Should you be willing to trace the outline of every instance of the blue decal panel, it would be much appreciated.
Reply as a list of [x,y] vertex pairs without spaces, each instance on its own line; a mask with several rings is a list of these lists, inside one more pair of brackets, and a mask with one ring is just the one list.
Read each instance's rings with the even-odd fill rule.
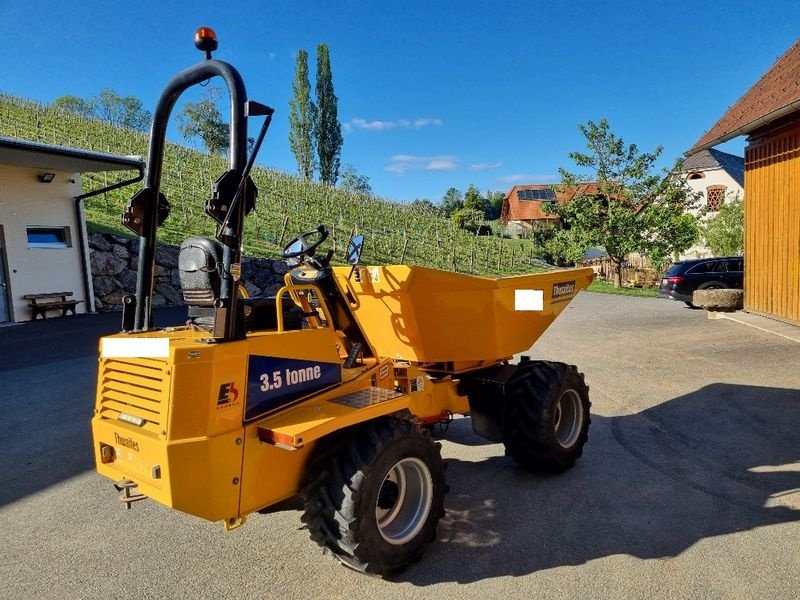
[[341,378],[340,363],[334,363],[252,355],[249,358],[245,419],[250,419],[340,382]]

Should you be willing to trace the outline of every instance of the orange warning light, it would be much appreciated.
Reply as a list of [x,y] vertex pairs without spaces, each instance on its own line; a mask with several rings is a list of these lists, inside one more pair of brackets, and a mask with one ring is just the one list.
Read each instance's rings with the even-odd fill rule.
[[218,44],[217,35],[212,28],[203,26],[197,29],[195,33],[194,40],[195,46],[200,50],[206,52],[206,58],[210,59],[211,57],[210,53],[218,48]]

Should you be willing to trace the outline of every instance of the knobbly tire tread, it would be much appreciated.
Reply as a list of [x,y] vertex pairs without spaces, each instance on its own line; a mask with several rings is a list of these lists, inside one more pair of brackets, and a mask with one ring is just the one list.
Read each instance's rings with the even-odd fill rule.
[[[558,362],[542,361],[530,361],[518,364],[518,370],[505,385],[505,413],[503,421],[503,434],[506,454],[512,457],[519,466],[531,471],[557,473],[571,468],[582,454],[583,447],[587,441],[590,421],[590,402],[583,374],[573,365]],[[565,449],[558,443],[553,425],[553,412],[557,400],[567,387],[573,387],[579,394],[583,408],[584,421],[578,438],[571,448]]]
[[[304,502],[304,513],[301,518],[308,528],[311,539],[350,568],[366,573],[386,575],[398,572],[419,559],[426,547],[435,539],[438,522],[444,514],[444,496],[447,490],[440,451],[441,445],[432,441],[429,433],[410,421],[393,418],[385,418],[363,425],[330,441],[311,462],[308,470],[310,475],[301,492]],[[432,474],[433,494],[430,512],[422,529],[412,540],[402,545],[391,545],[382,538],[376,524],[374,503],[386,473],[397,461],[412,456],[423,460]]]

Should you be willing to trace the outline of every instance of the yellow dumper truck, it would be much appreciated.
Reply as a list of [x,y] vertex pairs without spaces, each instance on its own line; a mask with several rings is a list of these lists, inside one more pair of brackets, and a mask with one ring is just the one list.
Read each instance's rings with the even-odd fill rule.
[[[247,99],[243,81],[233,66],[210,57],[217,44],[212,31],[202,27],[194,40],[207,59],[173,77],[160,97],[154,115],[144,188],[132,197],[122,222],[141,238],[136,294],[125,298],[121,332],[101,339],[96,402],[92,426],[97,472],[115,481],[127,505],[144,497],[233,529],[243,524],[247,516],[299,494],[311,538],[351,568],[380,575],[397,571],[418,558],[433,539],[444,508],[446,485],[439,445],[429,435],[430,426],[458,415],[470,415],[475,433],[505,445],[507,453],[524,469],[555,472],[570,468],[582,452],[590,423],[588,389],[576,367],[562,363],[525,360],[511,365],[512,356],[528,349],[577,293],[592,281],[592,269],[575,269],[503,278],[478,277],[413,266],[361,266],[362,236],[355,236],[347,249],[346,266],[331,266],[331,252],[318,252],[329,233],[323,225],[297,236],[282,252],[291,267],[275,297],[247,298],[240,281],[243,221],[255,204],[257,192],[249,173],[273,115],[271,108]],[[219,224],[216,239],[192,236],[182,244],[179,256],[181,285],[188,313],[186,326],[158,328],[151,319],[156,230],[169,213],[169,205],[159,188],[167,120],[181,92],[216,75],[225,80],[231,97],[230,168],[217,179],[205,212]],[[249,158],[246,151],[248,118],[266,117]]]

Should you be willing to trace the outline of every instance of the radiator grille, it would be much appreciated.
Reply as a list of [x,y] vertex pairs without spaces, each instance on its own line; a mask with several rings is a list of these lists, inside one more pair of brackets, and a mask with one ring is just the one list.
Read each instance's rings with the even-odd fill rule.
[[102,364],[102,374],[100,382],[100,417],[117,421],[121,413],[142,419],[144,423],[142,429],[159,435],[166,427],[166,418],[170,385],[166,362],[158,359],[131,358],[129,359],[106,359]]

